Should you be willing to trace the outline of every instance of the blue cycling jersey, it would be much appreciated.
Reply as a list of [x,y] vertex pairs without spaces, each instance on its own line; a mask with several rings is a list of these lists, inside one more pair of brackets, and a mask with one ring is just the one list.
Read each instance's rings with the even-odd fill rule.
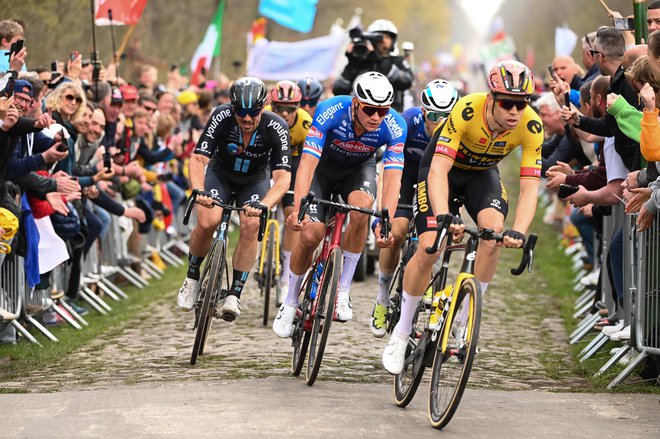
[[384,169],[403,170],[403,151],[407,130],[403,117],[396,111],[391,108],[376,131],[367,132],[356,138],[353,127],[352,96],[336,96],[320,103],[317,107],[312,125],[305,140],[303,154],[310,154],[319,159],[327,160],[334,164],[351,167],[359,165],[374,155],[381,146],[386,145],[386,150],[383,156]]
[[418,168],[425,150],[430,141],[430,137],[426,133],[423,115],[420,107],[414,107],[406,110],[402,115],[407,125],[407,135],[404,150],[404,159],[407,167],[411,164]]

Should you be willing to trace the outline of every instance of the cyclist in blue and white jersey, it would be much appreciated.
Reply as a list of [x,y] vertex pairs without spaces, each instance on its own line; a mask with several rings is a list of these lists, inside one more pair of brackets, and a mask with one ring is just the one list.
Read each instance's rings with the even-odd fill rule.
[[[376,163],[374,155],[385,144],[382,205],[392,211],[396,209],[403,167],[403,149],[407,131],[405,122],[399,113],[390,108],[393,101],[393,88],[385,76],[376,72],[367,72],[356,79],[353,90],[354,96],[337,96],[320,103],[316,111],[314,120],[306,139],[294,189],[294,211],[287,219],[287,226],[295,230],[301,230],[299,244],[293,251],[290,264],[289,292],[273,324],[273,330],[279,337],[289,337],[299,299],[298,294],[304,274],[311,264],[314,251],[323,238],[325,230],[323,206],[317,206],[309,211],[309,215],[302,224],[298,224],[298,216],[301,200],[311,189],[318,198],[328,199],[333,189],[338,187],[343,199],[349,204],[365,208],[371,208],[376,196]],[[347,321],[352,320],[352,310],[349,294],[353,275],[366,240],[368,216],[351,211],[342,242],[343,268],[339,283],[336,320]],[[384,241],[376,230],[380,247],[393,245],[392,234]]]
[[[458,100],[458,94],[455,88],[448,82],[444,80],[433,80],[427,84],[421,93],[422,106],[410,108],[402,114],[408,129],[404,150],[404,167],[402,176],[399,203],[406,205],[412,205],[416,187],[420,162],[435,130],[447,117]],[[400,250],[407,233],[412,215],[412,210],[397,209],[392,222],[392,232],[395,245],[380,249],[379,262],[379,289],[371,320],[370,328],[375,337],[383,337],[386,332],[386,321],[389,303],[389,286],[398,261]]]

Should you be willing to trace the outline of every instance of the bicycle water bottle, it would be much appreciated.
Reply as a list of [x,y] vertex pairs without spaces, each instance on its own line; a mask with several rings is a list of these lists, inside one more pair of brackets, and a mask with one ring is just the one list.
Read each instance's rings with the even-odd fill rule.
[[432,308],[432,312],[429,319],[429,329],[434,330],[438,329],[442,325],[443,321],[443,311],[448,298],[451,294],[454,285],[447,285],[444,289],[437,292],[436,293],[433,299]]
[[318,287],[323,269],[323,264],[319,263],[316,271],[314,274],[310,291],[310,297],[313,301],[315,299]]

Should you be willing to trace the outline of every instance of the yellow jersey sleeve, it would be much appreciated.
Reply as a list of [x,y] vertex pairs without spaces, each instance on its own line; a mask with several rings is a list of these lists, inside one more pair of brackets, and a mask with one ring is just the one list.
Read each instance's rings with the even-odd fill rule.
[[530,178],[539,179],[541,176],[542,158],[541,153],[542,144],[544,140],[544,134],[543,125],[538,115],[532,108],[527,107],[518,128],[522,131],[521,135],[522,157],[520,172],[520,178]]
[[474,115],[473,100],[469,98],[473,95],[469,95],[460,99],[453,108],[449,116],[440,129],[441,130],[436,143],[434,155],[441,155],[454,161],[459,149],[461,140],[464,136],[468,125],[464,115],[467,114],[470,116],[468,120]]

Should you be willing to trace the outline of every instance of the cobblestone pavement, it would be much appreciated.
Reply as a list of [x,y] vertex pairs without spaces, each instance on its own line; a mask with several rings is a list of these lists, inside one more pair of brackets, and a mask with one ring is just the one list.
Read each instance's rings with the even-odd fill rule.
[[[192,327],[193,313],[181,313],[175,306],[177,285],[163,285],[164,299],[153,306],[150,312],[140,315],[131,328],[118,333],[109,333],[73,354],[65,371],[52,374],[47,370],[32,375],[19,382],[3,383],[3,386],[18,390],[43,391],[110,388],[122,384],[274,377],[287,377],[292,380],[300,380],[290,375],[291,342],[274,335],[270,327],[261,325],[262,303],[255,282],[251,279],[244,294],[242,315],[235,323],[214,320],[205,353],[193,368],[188,364],[194,337]],[[543,389],[558,391],[578,390],[585,383],[572,375],[566,335],[557,306],[543,294],[544,284],[528,274],[516,279],[504,272],[507,267],[514,265],[519,252],[504,252],[499,272],[486,295],[479,343],[480,351],[470,379],[470,386],[508,390]],[[392,378],[383,369],[380,358],[386,339],[374,339],[369,330],[369,320],[376,292],[377,278],[369,277],[365,283],[355,283],[352,291],[354,318],[350,323],[334,323],[318,380],[371,383],[391,382]],[[271,320],[276,312],[273,304]]]

